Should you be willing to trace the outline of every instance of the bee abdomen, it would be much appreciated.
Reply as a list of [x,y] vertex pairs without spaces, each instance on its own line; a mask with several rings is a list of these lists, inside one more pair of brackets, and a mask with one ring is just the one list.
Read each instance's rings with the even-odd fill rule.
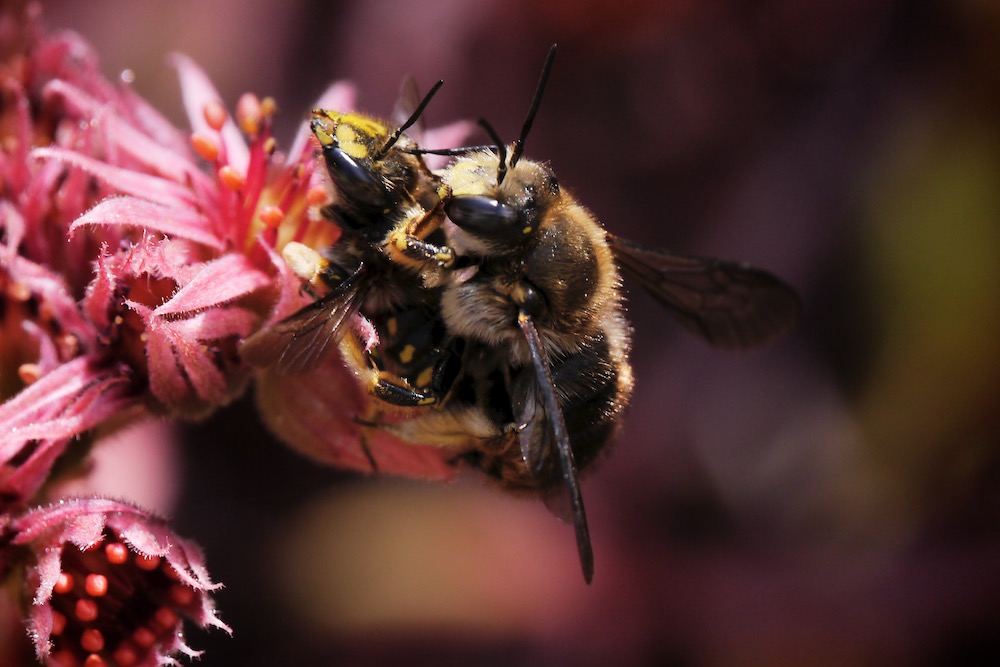
[[[595,461],[616,432],[620,416],[631,394],[631,370],[627,362],[628,332],[623,320],[613,320],[607,330],[589,340],[576,352],[551,361],[551,372],[560,407],[563,412],[577,469],[582,471]],[[503,435],[490,442],[484,443],[475,463],[507,489],[540,490],[563,483],[562,471],[552,441],[553,436],[550,422],[535,394],[539,389],[531,368],[522,368],[513,374],[510,392],[516,415],[526,409],[532,412],[527,420],[504,430]],[[533,439],[528,445],[528,451],[538,452],[541,457],[533,471],[526,464],[519,439],[526,437]]]

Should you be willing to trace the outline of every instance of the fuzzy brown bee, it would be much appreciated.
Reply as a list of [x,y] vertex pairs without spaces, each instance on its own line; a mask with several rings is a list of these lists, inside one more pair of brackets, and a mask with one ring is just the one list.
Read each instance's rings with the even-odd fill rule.
[[508,489],[536,491],[554,507],[564,507],[567,492],[584,577],[589,583],[593,573],[593,555],[577,471],[591,463],[613,436],[632,391],[633,379],[629,363],[630,327],[624,314],[619,268],[642,285],[687,327],[711,344],[732,349],[756,345],[789,329],[801,308],[795,291],[773,276],[743,264],[681,256],[635,244],[606,232],[593,215],[562,187],[547,164],[520,158],[556,51],[552,47],[520,137],[507,148],[484,121],[496,147],[439,151],[459,157],[441,173],[441,196],[449,221],[445,228],[448,246],[464,268],[445,286],[440,298],[441,317],[449,335],[463,340],[462,367],[446,403],[440,409],[397,425],[395,431],[416,442],[446,441],[469,451],[466,457]]
[[[801,308],[795,292],[774,276],[743,264],[676,255],[633,243],[612,235],[564,188],[548,165],[522,157],[524,143],[538,109],[556,49],[552,47],[519,138],[507,147],[485,123],[494,145],[436,151],[416,146],[368,117],[319,112],[312,125],[341,201],[326,214],[345,231],[345,238],[300,264],[299,275],[330,290],[315,303],[247,342],[243,350],[257,363],[276,363],[301,371],[314,362],[332,339],[374,398],[375,417],[366,416],[367,423],[415,443],[439,445],[493,477],[507,490],[536,493],[573,522],[584,578],[592,581],[593,555],[578,475],[613,438],[633,388],[630,360],[631,329],[625,317],[620,272],[634,278],[685,325],[712,345],[733,348],[753,346],[789,329]],[[369,353],[344,323],[358,311],[385,334]],[[419,156],[430,153],[452,155],[456,159],[439,173],[426,170]],[[378,418],[381,409],[405,417],[389,423]]]

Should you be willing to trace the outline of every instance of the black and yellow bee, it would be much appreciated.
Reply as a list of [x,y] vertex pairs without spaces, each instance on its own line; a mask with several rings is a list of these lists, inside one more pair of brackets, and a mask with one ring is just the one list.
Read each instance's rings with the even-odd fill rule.
[[[248,339],[240,351],[245,361],[256,366],[276,365],[280,372],[292,374],[312,369],[333,343],[373,396],[387,404],[409,407],[434,404],[457,370],[458,356],[442,345],[446,335],[439,316],[439,290],[430,286],[430,260],[442,271],[452,263],[447,250],[430,242],[444,237],[438,229],[445,218],[438,193],[439,181],[420,156],[403,150],[416,145],[403,134],[417,119],[442,82],[437,83],[404,123],[393,130],[383,121],[361,114],[315,109],[311,125],[335,191],[335,202],[323,209],[323,215],[342,230],[335,244],[318,250],[293,242],[283,248],[283,257],[317,299],[288,318]],[[369,351],[363,337],[349,325],[355,314],[360,314],[376,328],[381,345]],[[418,251],[421,262],[415,267],[407,256]]]

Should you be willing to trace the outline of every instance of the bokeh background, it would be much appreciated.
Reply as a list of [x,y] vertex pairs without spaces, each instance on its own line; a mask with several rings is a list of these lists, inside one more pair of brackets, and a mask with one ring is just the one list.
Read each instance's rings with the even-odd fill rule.
[[1000,662],[1000,45],[1000,4],[987,0],[694,0],[283,1],[67,1],[43,3],[49,26],[76,30],[97,45],[108,77],[131,68],[136,89],[184,127],[175,75],[165,63],[168,52],[185,51],[206,69],[231,107],[244,90],[276,97],[280,108],[278,137],[288,142],[318,94],[335,78],[356,82],[362,109],[388,116],[405,73],[423,84],[447,80],[424,118],[431,125],[486,116],[506,138],[518,132],[549,44],[561,49],[526,154],[550,161],[562,181],[615,233],[677,251],[749,261],[786,277],[802,294],[805,318],[791,335],[761,350],[740,354],[716,352],[681,331],[645,294],[630,292],[637,392],[615,450],[584,482],[598,569],[592,587],[581,580],[571,531],[534,502],[502,495],[473,473],[448,486],[359,477],[313,465],[269,438],[247,398],[205,422],[177,430],[177,447],[146,465],[172,487],[158,499],[184,532],[204,545],[212,574],[227,585],[217,599],[234,636],[197,633],[190,643],[207,650],[203,665],[932,665]]

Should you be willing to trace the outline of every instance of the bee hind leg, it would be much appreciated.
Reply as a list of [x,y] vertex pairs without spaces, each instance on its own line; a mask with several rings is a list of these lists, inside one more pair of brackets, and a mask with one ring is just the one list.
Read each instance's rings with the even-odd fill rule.
[[434,387],[423,388],[415,387],[403,378],[399,378],[377,370],[373,372],[369,391],[374,397],[386,403],[401,407],[416,407],[434,405],[440,402],[443,397]]

